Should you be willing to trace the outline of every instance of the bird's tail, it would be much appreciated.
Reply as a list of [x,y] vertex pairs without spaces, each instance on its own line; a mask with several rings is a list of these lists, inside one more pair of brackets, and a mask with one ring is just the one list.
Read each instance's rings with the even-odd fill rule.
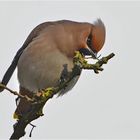
[[[14,119],[18,119],[22,117],[22,115],[26,114],[29,110],[30,112],[31,107],[31,103],[25,99],[19,99],[19,102],[17,103],[17,107],[14,114],[13,113],[13,117]],[[31,92],[22,87],[20,87],[20,94],[25,96],[26,95],[31,98],[33,97],[34,93]]]
[[[4,75],[2,81],[0,83],[6,86],[10,79],[12,75],[15,70],[19,59],[22,53],[26,46],[24,44],[18,51],[15,56],[11,64]],[[3,87],[0,87],[0,92],[1,92],[5,89]]]

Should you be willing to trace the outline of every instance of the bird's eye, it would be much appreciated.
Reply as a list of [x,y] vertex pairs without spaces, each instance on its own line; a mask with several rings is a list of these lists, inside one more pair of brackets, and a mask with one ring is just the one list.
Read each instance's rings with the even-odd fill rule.
[[92,39],[88,38],[87,41],[88,42]]
[[91,38],[92,38],[91,34],[90,34],[87,39],[87,44],[90,49],[92,47],[92,43]]

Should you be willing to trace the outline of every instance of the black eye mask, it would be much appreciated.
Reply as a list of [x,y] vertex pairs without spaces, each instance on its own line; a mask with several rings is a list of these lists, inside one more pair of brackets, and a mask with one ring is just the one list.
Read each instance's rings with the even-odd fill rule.
[[88,37],[87,42],[88,47],[91,48],[92,46],[92,36],[91,33]]
[[[91,56],[95,59],[97,59],[97,53],[94,49],[93,51],[92,45],[93,47],[92,40],[92,35],[91,34],[88,36],[87,43],[88,48],[83,48],[79,50],[80,52],[81,53],[86,56],[86,55],[90,55]],[[91,50],[91,48],[92,48],[92,49]]]

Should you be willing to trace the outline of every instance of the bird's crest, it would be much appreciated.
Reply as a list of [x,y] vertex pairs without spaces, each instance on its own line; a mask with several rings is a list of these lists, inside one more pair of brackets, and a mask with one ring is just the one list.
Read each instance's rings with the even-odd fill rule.
[[93,41],[95,49],[97,52],[100,51],[103,46],[105,41],[106,31],[105,26],[101,19],[97,19],[93,24]]

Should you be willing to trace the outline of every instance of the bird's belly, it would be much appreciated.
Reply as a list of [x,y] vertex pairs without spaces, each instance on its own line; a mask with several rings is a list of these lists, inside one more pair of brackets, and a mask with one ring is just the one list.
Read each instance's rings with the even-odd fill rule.
[[[70,58],[64,55],[60,52],[58,50],[50,52],[41,51],[36,54],[38,55],[35,55],[29,54],[33,51],[29,51],[28,48],[21,56],[18,63],[18,77],[20,85],[20,86],[25,88],[35,93],[42,89],[50,87],[54,87],[58,85],[63,72],[71,72],[73,67],[73,62],[72,58]],[[77,76],[65,89],[60,92],[61,95],[61,93],[63,94],[71,89],[76,83],[79,77]]]

